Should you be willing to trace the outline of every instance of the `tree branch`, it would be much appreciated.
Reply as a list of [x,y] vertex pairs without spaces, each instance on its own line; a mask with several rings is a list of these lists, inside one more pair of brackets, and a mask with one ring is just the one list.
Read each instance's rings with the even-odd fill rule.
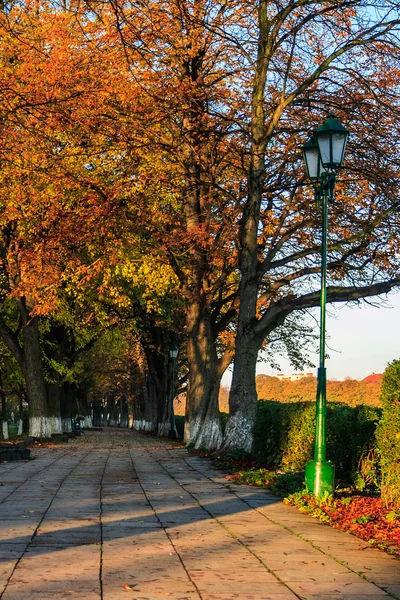
[[[320,300],[320,290],[299,297],[291,296],[282,299],[273,304],[263,316],[254,324],[253,329],[255,335],[260,339],[264,339],[268,333],[274,329],[274,323],[280,325],[291,312],[319,306]],[[349,302],[369,297],[376,296],[390,292],[394,288],[400,286],[400,276],[393,279],[363,287],[353,286],[344,287],[340,286],[331,286],[327,287],[327,303],[342,302]]]

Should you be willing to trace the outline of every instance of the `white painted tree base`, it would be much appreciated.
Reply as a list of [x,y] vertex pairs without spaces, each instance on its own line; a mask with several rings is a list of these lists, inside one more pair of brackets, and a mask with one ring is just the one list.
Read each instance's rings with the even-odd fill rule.
[[138,431],[152,431],[154,427],[152,422],[147,421],[143,420],[135,420],[133,423],[133,429],[137,430]]
[[2,425],[3,437],[4,440],[8,440],[9,439],[8,428],[8,423],[7,421],[3,421]]
[[18,426],[18,436],[22,435],[23,431],[23,422],[20,418]]
[[192,445],[196,449],[201,449],[203,448],[211,451],[220,449],[222,442],[222,429],[219,420],[209,420],[203,421],[200,419],[195,420],[191,419],[188,426],[186,422],[185,429],[185,443]]
[[237,414],[229,418],[226,426],[224,438],[223,449],[225,451],[239,449],[249,453],[252,451],[253,443],[254,439],[253,434],[253,424],[241,414]]
[[170,423],[171,422],[163,422],[158,424],[157,435],[161,436],[162,437],[166,437],[169,435],[171,426]]
[[51,433],[57,434],[61,434],[63,433],[62,426],[62,422],[61,417],[49,417],[49,425]]
[[50,425],[48,417],[29,417],[29,435],[32,437],[50,437],[51,433]]
[[81,421],[83,427],[86,428],[92,428],[93,426],[92,418],[90,415],[86,415],[83,421]]
[[63,418],[62,421],[62,432],[66,432],[68,433],[72,432],[72,424],[71,419],[67,418]]

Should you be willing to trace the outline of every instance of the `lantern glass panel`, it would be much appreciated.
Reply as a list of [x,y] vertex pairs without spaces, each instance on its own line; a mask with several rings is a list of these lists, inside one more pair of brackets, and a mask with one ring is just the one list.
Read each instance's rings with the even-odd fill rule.
[[174,359],[176,359],[178,355],[179,349],[177,346],[172,346],[170,349],[169,353],[171,358]]
[[309,179],[318,179],[319,154],[318,147],[311,146],[304,149],[304,159],[306,164],[307,172]]
[[331,165],[331,132],[321,133],[318,136],[318,144],[321,157],[322,164],[326,167]]
[[330,164],[337,166],[341,166],[343,162],[346,145],[347,140],[347,136],[340,132],[341,133],[332,133],[332,163]]

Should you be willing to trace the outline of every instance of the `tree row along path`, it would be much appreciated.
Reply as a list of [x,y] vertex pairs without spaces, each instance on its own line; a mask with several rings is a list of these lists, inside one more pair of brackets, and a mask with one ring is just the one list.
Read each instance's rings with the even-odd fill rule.
[[284,504],[267,491],[232,484],[206,459],[190,455],[187,449],[129,431],[111,430],[102,432],[88,432],[73,444],[33,449],[34,460],[0,464],[0,600],[142,600],[166,598],[173,600],[229,600],[234,598],[262,600],[329,599],[380,600],[385,597],[400,597],[400,562],[350,535],[330,528]]

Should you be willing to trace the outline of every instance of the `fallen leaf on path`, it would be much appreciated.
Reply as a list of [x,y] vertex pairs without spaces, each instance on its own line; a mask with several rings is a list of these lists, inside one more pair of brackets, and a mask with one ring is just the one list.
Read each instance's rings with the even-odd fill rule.
[[131,591],[134,587],[134,585],[125,584],[123,587],[123,589]]

